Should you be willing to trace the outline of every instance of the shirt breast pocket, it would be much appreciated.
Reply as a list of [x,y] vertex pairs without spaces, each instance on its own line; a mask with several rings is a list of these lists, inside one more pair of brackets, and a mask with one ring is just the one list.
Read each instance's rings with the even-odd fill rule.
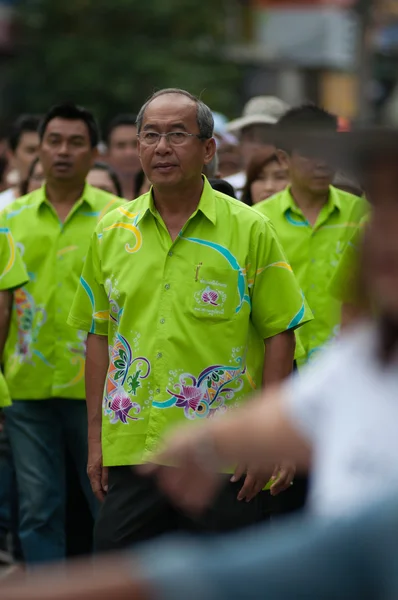
[[187,298],[188,304],[188,312],[198,319],[213,321],[224,321],[233,319],[237,314],[240,304],[240,300],[238,284],[239,273],[231,268],[206,267],[202,265],[198,265],[193,268],[189,288],[189,293]]

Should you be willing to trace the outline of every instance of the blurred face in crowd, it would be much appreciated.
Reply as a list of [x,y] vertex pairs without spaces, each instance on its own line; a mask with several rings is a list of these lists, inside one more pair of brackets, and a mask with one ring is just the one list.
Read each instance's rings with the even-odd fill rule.
[[136,173],[141,167],[138,152],[137,128],[133,125],[121,125],[114,128],[110,136],[108,151],[108,159],[115,169],[122,171]]
[[387,316],[398,319],[398,178],[397,157],[386,157],[383,161],[379,161],[366,170],[364,184],[365,192],[373,207],[371,222],[367,229],[364,261],[366,286],[378,310]]
[[43,168],[39,160],[35,165],[34,169],[28,182],[27,193],[29,193],[38,189],[41,187],[44,181],[44,175]]
[[288,172],[287,168],[280,164],[278,160],[275,159],[265,164],[262,168],[256,179],[252,182],[250,188],[252,203],[255,204],[260,202],[283,190],[289,183]]
[[218,149],[219,173],[221,178],[225,178],[232,175],[237,173],[241,170],[243,166],[241,154],[240,147],[236,145],[228,144],[221,143]]
[[272,133],[273,131],[273,126],[266,124],[253,124],[242,129],[240,136],[240,148],[244,167],[246,168],[249,163],[258,151],[260,151],[265,148],[271,149],[273,145]]
[[11,160],[13,167],[17,169],[21,180],[26,179],[28,175],[29,168],[35,158],[37,157],[39,149],[39,135],[35,132],[24,132],[21,136],[17,147],[14,153],[11,153]]
[[92,168],[89,172],[86,179],[87,183],[97,188],[117,196],[118,192],[114,183],[108,172],[104,169]]
[[70,184],[82,185],[85,181],[87,175],[97,155],[97,150],[91,147],[89,132],[88,128],[85,122],[80,120],[70,120],[57,117],[51,120],[47,125],[40,148],[40,160],[43,166],[44,174],[46,181],[64,182]]
[[295,149],[291,154],[281,151],[278,152],[278,157],[283,165],[287,168],[292,187],[314,195],[327,193],[334,177],[334,172],[323,158],[319,158],[312,156],[305,156]]
[[188,137],[176,140],[178,145],[162,137],[155,144],[150,145],[145,141],[143,136],[149,133],[156,133],[183,132],[200,135],[197,119],[197,108],[196,103],[184,95],[174,94],[165,94],[154,99],[148,106],[145,112],[140,134],[139,151],[143,169],[147,177],[152,183],[155,189],[178,187],[183,188],[198,180],[201,176],[203,165],[209,163],[214,156],[216,149],[214,138],[203,140],[196,137]]

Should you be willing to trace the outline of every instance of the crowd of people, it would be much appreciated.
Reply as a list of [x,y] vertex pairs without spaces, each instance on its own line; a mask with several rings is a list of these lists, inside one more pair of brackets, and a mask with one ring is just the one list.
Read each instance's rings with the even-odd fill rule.
[[[113,118],[103,139],[93,114],[74,104],[54,105],[44,116],[22,115],[11,128],[4,163],[0,201],[0,407],[0,558],[19,567],[0,588],[3,599],[129,598],[163,600],[174,598],[242,599],[263,597],[266,589],[270,598],[395,598],[398,592],[396,540],[389,535],[398,518],[392,498],[398,484],[395,464],[398,318],[398,173],[395,166],[398,143],[394,133],[347,132],[347,123],[313,103],[291,107],[276,97],[255,97],[245,106],[242,117],[230,122],[185,90],[167,89],[155,92],[136,114]],[[95,559],[59,571],[48,563],[94,552]],[[384,547],[372,565],[372,553]]]

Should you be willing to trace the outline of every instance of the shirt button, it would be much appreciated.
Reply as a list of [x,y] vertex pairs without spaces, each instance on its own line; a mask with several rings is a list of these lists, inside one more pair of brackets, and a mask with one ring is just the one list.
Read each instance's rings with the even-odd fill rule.
[[164,324],[165,323],[165,319],[163,317],[160,321],[161,324]]
[[169,290],[170,288],[170,284],[165,284],[165,286],[164,286],[166,290]]
[[171,251],[169,251],[168,254],[169,257],[172,257],[173,256],[173,252]]
[[162,353],[158,352],[160,353],[157,353],[157,359],[161,359],[162,357]]

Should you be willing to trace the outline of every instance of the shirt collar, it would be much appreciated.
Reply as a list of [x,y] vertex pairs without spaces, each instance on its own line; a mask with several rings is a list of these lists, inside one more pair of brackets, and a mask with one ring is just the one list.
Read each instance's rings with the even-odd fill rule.
[[[214,226],[216,223],[216,200],[214,191],[210,184],[205,176],[203,176],[204,182],[203,190],[197,209],[191,218],[195,216],[200,211]],[[153,187],[149,192],[145,194],[141,204],[141,208],[136,220],[137,225],[149,212],[156,218],[159,214],[155,205],[152,192]]]
[[[76,204],[81,203],[79,204],[87,203],[92,210],[96,209],[94,194],[93,195],[94,190],[90,185],[86,183],[81,196],[77,201]],[[48,204],[49,202],[46,195],[46,191],[45,184],[43,184],[40,189],[33,193],[37,193],[37,204],[38,208],[44,203]]]
[[[301,213],[301,210],[295,202],[291,193],[291,187],[289,186],[281,193],[280,204],[281,208],[284,213],[289,209]],[[335,208],[341,212],[341,199],[337,189],[333,186],[329,186],[329,195],[328,200],[326,204],[327,209],[331,212]]]

